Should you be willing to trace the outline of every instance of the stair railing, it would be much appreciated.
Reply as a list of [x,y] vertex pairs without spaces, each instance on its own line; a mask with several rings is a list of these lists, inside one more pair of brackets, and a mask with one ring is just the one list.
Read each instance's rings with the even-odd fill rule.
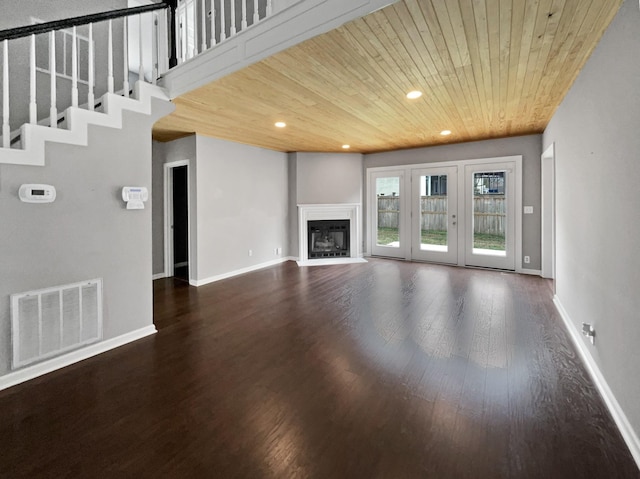
[[[129,97],[132,81],[142,81],[155,84],[157,79],[170,68],[179,65],[229,39],[270,15],[273,9],[272,0],[167,0],[158,3],[30,25],[0,31],[2,59],[2,149],[16,146],[20,140],[20,125],[27,123],[45,125],[55,128],[65,119],[60,112],[71,106],[93,110],[101,106],[99,99],[105,93],[116,93]],[[29,58],[28,65],[22,59]]]

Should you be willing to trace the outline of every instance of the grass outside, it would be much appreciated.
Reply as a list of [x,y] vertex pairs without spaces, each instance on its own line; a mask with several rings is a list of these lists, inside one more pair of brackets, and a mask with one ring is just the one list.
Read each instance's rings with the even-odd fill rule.
[[496,250],[505,251],[505,237],[500,235],[487,234],[483,233],[474,233],[474,243],[473,247],[479,249],[483,249]]
[[[496,250],[505,250],[505,240],[504,236],[480,233],[474,233],[474,248]],[[421,235],[422,244],[439,245],[447,245],[447,231],[433,230],[422,230]],[[399,241],[398,228],[380,227],[378,230],[378,245],[387,245]]]

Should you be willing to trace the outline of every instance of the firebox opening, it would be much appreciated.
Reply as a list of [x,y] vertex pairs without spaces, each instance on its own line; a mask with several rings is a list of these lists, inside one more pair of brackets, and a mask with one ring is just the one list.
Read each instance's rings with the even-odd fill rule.
[[308,259],[343,257],[350,257],[350,240],[349,236],[350,230],[350,220],[318,220],[316,221],[308,221]]

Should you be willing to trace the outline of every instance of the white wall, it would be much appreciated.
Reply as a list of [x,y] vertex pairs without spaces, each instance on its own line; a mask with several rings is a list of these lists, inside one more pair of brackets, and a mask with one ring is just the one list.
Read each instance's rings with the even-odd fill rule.
[[[78,282],[103,277],[103,336],[105,340],[152,325],[152,308],[151,205],[149,201],[145,210],[127,210],[121,198],[121,186],[151,186],[151,127],[155,120],[173,110],[173,104],[153,100],[153,114],[149,116],[124,111],[123,130],[89,126],[89,147],[49,143],[46,147],[46,165],[42,167],[23,166],[6,164],[0,165],[0,271],[0,376],[8,373],[11,364],[10,294]],[[50,183],[58,189],[55,203],[42,205],[22,203],[16,194],[22,183]]]
[[477,159],[519,155],[523,157],[522,173],[523,179],[522,191],[523,205],[533,206],[535,213],[522,216],[523,223],[522,230],[523,245],[522,254],[530,256],[532,262],[525,267],[535,270],[541,270],[541,191],[540,182],[541,174],[540,159],[542,152],[542,140],[541,135],[529,135],[525,136],[422,148],[409,149],[365,155],[364,159],[365,175],[366,168],[440,162],[473,159]]
[[[197,281],[205,281],[214,277],[279,259],[288,256],[288,154],[197,135]],[[274,248],[282,248],[282,254],[276,256]],[[247,254],[250,248],[253,253],[252,257]]]
[[637,251],[640,244],[640,160],[640,11],[637,0],[627,0],[605,34],[544,133],[544,147],[555,142],[557,195],[557,296],[576,328],[581,329],[581,322],[593,323],[597,333],[595,345],[585,343],[636,432],[640,434],[640,347],[640,255]]

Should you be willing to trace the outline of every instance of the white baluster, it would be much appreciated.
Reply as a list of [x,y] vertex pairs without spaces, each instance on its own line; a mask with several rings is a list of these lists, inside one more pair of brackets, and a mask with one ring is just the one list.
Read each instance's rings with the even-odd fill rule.
[[192,56],[196,56],[198,53],[198,5],[196,1],[197,0],[193,0],[192,4],[193,16],[193,31],[192,46],[193,44]]
[[10,148],[10,136],[9,113],[9,68],[8,45],[8,40],[3,40],[3,123],[2,127],[3,145],[4,148]]
[[88,52],[88,110],[93,111],[95,106],[94,85],[94,56],[93,33],[93,25],[91,22],[88,27],[89,29]]
[[217,43],[215,31],[215,15],[216,11],[215,6],[215,0],[211,0],[211,16],[210,20],[211,26],[211,43],[210,41],[212,48]]
[[259,9],[258,0],[253,0],[254,5],[253,24],[256,24],[259,20]]
[[[108,86],[108,93],[114,93],[114,82],[113,59],[113,29],[112,20],[108,20],[108,24],[108,76],[107,80]],[[126,49],[126,42],[125,47]]]
[[56,62],[55,39],[55,32],[51,30],[49,38],[49,52],[50,88],[50,126],[53,128],[57,128],[57,106],[56,71]]
[[235,0],[231,0],[231,4],[230,21],[231,25],[230,26],[230,36],[234,36],[236,33],[236,17],[235,4]]
[[267,16],[271,15],[272,11],[272,0],[267,0],[266,12],[266,16]]
[[128,17],[123,17],[123,73],[124,71],[123,86],[124,95],[127,99],[129,96],[129,91],[130,87],[129,82],[129,70],[128,47]]
[[220,41],[222,41],[226,39],[226,32],[225,11],[225,1],[227,0],[221,0],[220,3],[220,22],[221,28]]
[[206,26],[206,0],[201,0],[201,13],[202,11],[201,18],[201,53],[207,49]]
[[242,10],[241,29],[243,30],[247,28],[247,1],[249,0],[241,0],[242,4]]
[[72,57],[71,61],[72,65],[72,106],[77,108],[78,104],[78,88],[77,84],[78,68],[77,59],[78,61],[77,48],[77,28],[75,25],[72,30]]
[[30,102],[29,106],[30,116],[30,124],[37,124],[36,84],[36,39],[34,34],[32,33],[30,43]]
[[157,18],[154,12],[149,14],[152,20],[151,31],[151,61],[152,65],[151,72],[151,83],[156,86],[156,80],[158,76],[158,59],[157,36]]
[[143,46],[143,17],[141,13],[138,17],[139,17],[139,27],[138,31],[139,41],[139,81],[145,81],[144,63]]

